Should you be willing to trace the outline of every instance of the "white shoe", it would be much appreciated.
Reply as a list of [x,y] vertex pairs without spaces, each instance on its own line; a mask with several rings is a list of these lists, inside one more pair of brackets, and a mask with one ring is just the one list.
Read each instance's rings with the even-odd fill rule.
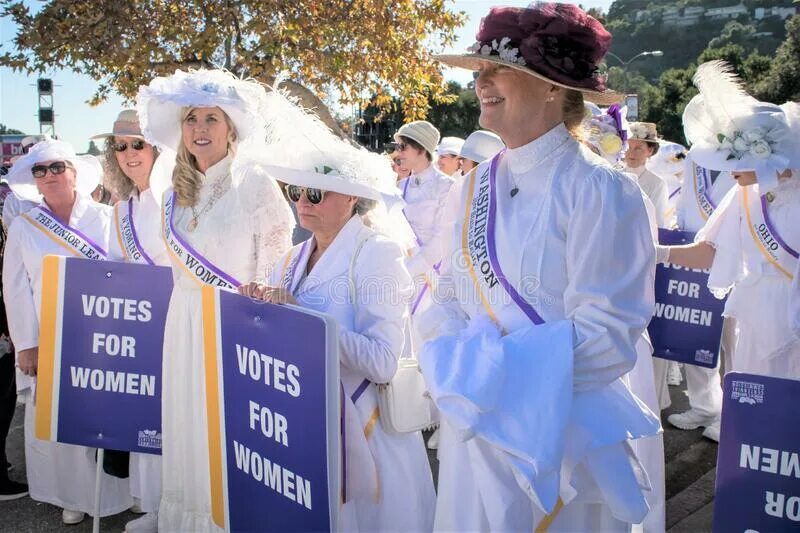
[[81,523],[85,517],[85,513],[80,511],[71,510],[63,509],[62,514],[62,522],[66,525],[73,525]]
[[702,435],[707,438],[718,443],[720,439],[720,421],[721,420],[717,419],[710,425],[705,428]]
[[158,529],[158,516],[157,512],[149,512],[140,517],[127,523],[125,527],[125,533],[157,533]]
[[692,409],[682,413],[670,415],[668,418],[668,422],[679,429],[686,430],[693,430],[699,427],[703,427],[711,425],[714,421],[714,417],[710,417],[703,415]]
[[683,379],[681,371],[679,364],[674,362],[670,362],[668,367],[668,371],[666,380],[668,385],[673,386],[679,386]]
[[129,509],[129,511],[135,514],[144,514],[145,512],[141,507],[141,499],[139,498],[134,497],[133,500],[133,504]]
[[427,445],[428,448],[434,450],[438,448],[439,442],[439,428],[437,428],[428,440]]

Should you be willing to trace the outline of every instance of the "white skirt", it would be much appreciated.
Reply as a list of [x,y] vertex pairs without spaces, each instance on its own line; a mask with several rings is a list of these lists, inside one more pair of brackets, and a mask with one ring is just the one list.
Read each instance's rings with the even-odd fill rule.
[[201,290],[175,284],[170,302],[165,329],[162,375],[162,496],[159,511],[159,529],[160,533],[221,531],[211,519],[210,483],[205,376],[203,360],[202,303]]
[[133,497],[139,499],[141,510],[147,513],[159,511],[161,495],[161,457],[157,455],[141,453],[130,453],[130,490]]

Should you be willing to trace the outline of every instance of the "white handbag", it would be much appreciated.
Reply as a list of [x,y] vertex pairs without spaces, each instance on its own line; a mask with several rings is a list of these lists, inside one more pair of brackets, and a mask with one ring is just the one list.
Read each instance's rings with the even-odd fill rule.
[[[401,357],[398,361],[398,368],[390,383],[377,384],[379,416],[382,427],[387,431],[393,433],[410,433],[433,427],[438,424],[438,412],[428,392],[424,377],[417,361],[414,357]],[[355,283],[355,279],[353,275],[354,265],[363,246],[370,236],[360,242],[351,260],[349,271],[349,277],[352,301],[357,303]]]

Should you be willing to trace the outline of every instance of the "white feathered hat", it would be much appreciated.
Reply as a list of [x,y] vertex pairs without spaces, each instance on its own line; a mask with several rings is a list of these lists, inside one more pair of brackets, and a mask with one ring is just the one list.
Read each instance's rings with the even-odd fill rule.
[[786,111],[778,105],[758,101],[745,92],[739,79],[726,62],[718,60],[705,63],[699,66],[693,80],[701,93],[691,100],[684,111],[683,119],[685,136],[691,145],[689,153],[693,161],[706,168],[722,171],[755,171],[762,190],[766,191],[777,185],[777,174],[788,168],[800,167],[800,147],[796,134],[792,135]]
[[654,173],[661,176],[672,175],[677,175],[683,172],[685,159],[688,151],[685,147],[677,143],[662,140],[659,142],[660,146],[659,152],[648,160],[648,168]]
[[89,196],[101,182],[103,171],[101,165],[93,155],[77,155],[72,145],[64,141],[47,138],[37,143],[31,147],[28,153],[20,157],[11,168],[6,178],[11,188],[16,195],[24,199],[38,202],[41,198],[31,170],[36,164],[48,161],[69,161],[76,170],[76,191],[83,196]]
[[182,109],[188,107],[219,107],[228,115],[236,129],[238,144],[251,140],[263,141],[264,135],[264,123],[261,115],[266,96],[265,88],[256,81],[239,79],[232,74],[222,70],[193,70],[187,71],[177,70],[173,75],[153,79],[148,86],[141,86],[137,98],[137,111],[142,131],[147,141],[161,148],[176,150],[181,142],[181,131]]
[[267,125],[267,142],[258,155],[262,166],[275,180],[298,186],[316,188],[383,202],[389,210],[401,201],[394,174],[388,158],[356,146],[337,136],[311,112],[305,110],[281,90],[274,88],[267,95],[263,113],[264,120]]

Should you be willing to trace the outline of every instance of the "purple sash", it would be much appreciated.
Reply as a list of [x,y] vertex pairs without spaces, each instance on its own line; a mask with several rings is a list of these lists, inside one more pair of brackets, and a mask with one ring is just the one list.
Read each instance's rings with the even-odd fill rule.
[[798,252],[788,245],[780,235],[769,217],[766,195],[750,197],[749,191],[750,187],[744,187],[742,191],[742,200],[750,233],[758,248],[768,261],[790,280],[794,279],[794,274],[799,256]]
[[708,219],[717,207],[716,203],[711,199],[710,190],[713,183],[709,174],[709,170],[694,163],[692,163],[693,174],[692,177],[694,187],[695,199],[704,221]]
[[133,197],[126,202],[122,202],[115,204],[115,225],[120,246],[125,255],[126,261],[144,264],[155,265],[154,261],[149,257],[139,241],[133,218]]
[[495,275],[500,284],[503,288],[517,305],[534,324],[539,325],[545,322],[536,311],[519,293],[513,285],[508,281],[503,272],[497,256],[496,245],[496,212],[497,208],[496,177],[497,168],[505,150],[503,150],[494,157],[491,162],[489,181],[489,207],[488,220],[486,225],[488,256]]
[[49,238],[66,249],[75,256],[95,260],[107,260],[107,252],[81,231],[66,224],[62,224],[50,210],[43,206],[36,206],[27,213],[21,215]]
[[242,284],[221,270],[188,244],[174,228],[173,215],[176,195],[174,191],[165,202],[162,212],[162,218],[163,236],[173,261],[199,283],[206,284],[231,290],[235,290]]

